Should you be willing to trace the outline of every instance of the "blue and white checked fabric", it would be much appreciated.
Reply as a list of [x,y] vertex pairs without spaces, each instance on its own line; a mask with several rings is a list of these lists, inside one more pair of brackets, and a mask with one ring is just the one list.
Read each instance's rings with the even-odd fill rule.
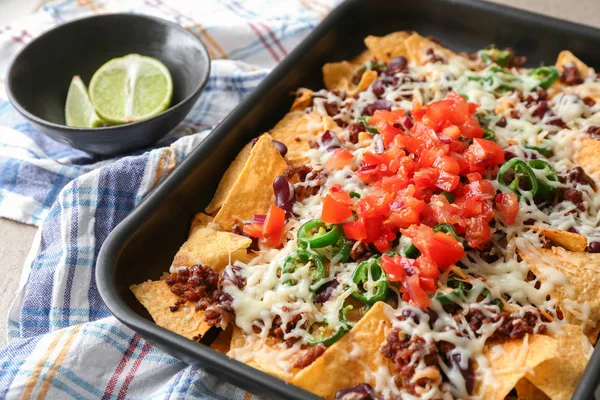
[[206,45],[212,58],[212,72],[206,89],[186,120],[152,149],[146,149],[118,159],[96,157],[55,142],[44,136],[18,114],[7,101],[0,80],[0,216],[40,226],[21,279],[21,287],[9,316],[8,345],[0,349],[0,398],[101,399],[196,398],[249,399],[253,396],[197,369],[188,366],[151,346],[138,335],[116,321],[100,299],[94,278],[96,257],[103,242],[114,227],[129,214],[151,189],[161,182],[229,111],[265,77],[268,73],[341,0],[205,0],[196,2],[156,0],[59,0],[48,4],[35,14],[0,30],[0,77],[5,75],[8,62],[24,45],[42,32],[65,21],[93,14],[117,12],[130,12],[150,14],[177,22],[191,31]]

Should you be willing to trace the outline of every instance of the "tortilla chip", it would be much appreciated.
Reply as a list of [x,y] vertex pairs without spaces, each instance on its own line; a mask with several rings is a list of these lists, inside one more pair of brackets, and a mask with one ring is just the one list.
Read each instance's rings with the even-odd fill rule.
[[519,400],[550,400],[550,398],[525,378],[522,378],[515,386]]
[[373,82],[378,78],[378,72],[371,70],[363,72],[361,79],[356,87],[349,91],[347,95],[353,96],[368,89]]
[[564,50],[559,53],[556,63],[557,68],[562,71],[565,64],[572,62],[574,63],[582,76],[585,77],[589,76],[590,71],[589,67],[574,55],[574,54],[567,50]]
[[293,103],[291,107],[291,111],[302,111],[306,109],[312,102],[312,98],[314,93],[311,89],[301,88],[296,91],[296,98]]
[[192,266],[198,264],[203,264],[208,266],[217,271],[222,271],[230,262],[239,261],[247,263],[254,257],[254,253],[248,253],[246,249],[251,245],[252,241],[250,238],[239,235],[229,232],[220,232],[211,227],[207,226],[202,222],[210,223],[210,217],[206,215],[202,216],[196,215],[192,224],[192,232],[188,239],[181,247],[175,256],[172,265],[177,267],[184,266]]
[[266,214],[270,206],[274,201],[273,181],[277,176],[282,175],[288,166],[268,135],[263,135],[253,147],[249,158],[235,183],[229,192],[225,201],[213,221],[223,230],[230,231],[237,220],[251,220],[255,214]]
[[588,362],[588,357],[589,351],[592,347],[579,326],[571,325],[565,325],[561,331],[564,334],[555,336],[558,344],[558,348],[557,357],[545,361],[534,368],[533,372],[526,375],[527,379],[553,400],[567,400],[571,398]]
[[172,293],[166,282],[162,280],[154,281],[149,281],[139,284],[130,286],[130,290],[132,291],[138,300],[148,311],[157,325],[190,339],[204,335],[211,327],[205,320],[204,315],[204,311],[195,311],[195,305],[184,304],[175,312],[170,311],[169,307],[174,305],[180,297]]
[[349,90],[350,87],[354,86],[352,80],[355,74],[361,66],[346,61],[335,63],[327,63],[322,68],[324,84],[328,90],[337,90],[342,89]]
[[427,48],[432,48],[436,53],[441,54],[447,58],[456,56],[456,54],[432,41],[423,37],[416,33],[412,33],[404,42],[406,49],[407,57],[410,62],[414,62],[421,65],[427,64],[429,62],[429,58],[426,54]]
[[[393,369],[391,361],[383,356],[379,350],[385,340],[386,330],[390,328],[391,324],[385,312],[385,307],[389,307],[383,302],[377,302],[364,316],[344,337],[330,347],[318,358],[312,364],[300,371],[292,381],[293,384],[311,392],[326,399],[333,399],[337,391],[365,382],[366,372],[375,371],[386,366],[391,370]],[[353,358],[347,357],[350,352],[358,355]],[[375,385],[375,381],[369,381],[365,383]]]
[[245,166],[248,159],[249,159],[252,148],[252,144],[248,143],[238,154],[234,160],[230,165],[223,176],[209,205],[206,207],[205,212],[212,215],[215,212],[222,206],[235,183]]
[[408,32],[404,31],[400,31],[389,34],[383,37],[369,36],[364,40],[366,46],[372,53],[378,61],[384,62],[388,62],[392,59],[399,56],[404,56],[408,58],[408,52],[404,41],[410,36]]
[[584,252],[587,245],[587,239],[583,236],[579,234],[571,232],[558,230],[553,229],[545,227],[535,227],[544,237],[548,239],[556,245],[560,246],[570,251],[577,252]]
[[211,343],[209,347],[225,355],[230,349],[233,330],[231,326],[229,328],[219,333],[216,339]]
[[288,150],[286,157],[294,167],[295,166],[306,164],[309,160],[302,154],[310,149],[309,141],[316,140],[327,130],[333,130],[339,133],[341,130],[334,120],[327,116],[321,116],[318,112],[314,111],[310,113],[290,112],[271,130],[271,137],[275,140],[281,141],[287,146]]
[[374,53],[369,49],[367,49],[353,59],[352,60],[352,64],[363,65],[368,61],[372,61],[375,57]]
[[600,176],[600,140],[595,139],[591,138],[583,138],[581,141],[579,150],[576,157],[578,163],[583,169],[595,179],[596,177]]
[[[588,327],[583,331],[587,334],[595,328],[600,321],[600,297],[597,290],[600,286],[600,254],[571,252],[558,247],[554,247],[550,249],[538,249],[534,252],[527,252],[520,251],[519,255],[525,260],[539,279],[543,279],[543,269],[549,265],[564,274],[568,280],[568,285],[555,285],[550,294],[560,307],[567,321],[574,324],[588,323]],[[581,311],[577,309],[577,305],[585,305],[588,310],[589,322],[584,316]]]
[[302,355],[306,350],[291,355],[287,346],[281,341],[273,337],[269,337],[265,340],[257,336],[248,338],[241,329],[235,326],[232,334],[230,350],[227,354],[230,357],[243,362],[248,365],[285,381],[290,382],[300,369],[294,368],[286,369],[277,363],[280,358],[283,364],[288,365],[293,365],[294,361]]
[[494,384],[488,384],[484,389],[484,399],[492,399],[503,400],[521,379],[534,368],[543,362],[557,356],[558,349],[557,341],[549,336],[541,335],[527,335],[522,339],[511,340],[501,344],[493,345],[486,344],[484,350],[484,354],[488,360],[497,382]]
[[199,213],[195,214],[192,220],[189,235],[190,236],[198,229],[206,226],[213,221],[213,217],[203,213]]

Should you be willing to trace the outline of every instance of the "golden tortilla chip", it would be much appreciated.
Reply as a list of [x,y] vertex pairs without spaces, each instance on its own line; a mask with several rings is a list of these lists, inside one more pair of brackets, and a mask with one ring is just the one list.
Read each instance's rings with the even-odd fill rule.
[[225,330],[219,333],[216,339],[211,343],[209,347],[225,355],[230,349],[233,330],[231,326]]
[[311,89],[301,88],[296,91],[296,97],[291,107],[291,111],[302,111],[306,109],[312,102],[312,98],[314,93]]
[[571,398],[588,362],[588,356],[592,347],[587,338],[583,333],[579,326],[571,325],[566,325],[561,328],[562,335],[555,335],[558,345],[557,357],[545,361],[534,368],[532,373],[526,375],[527,379],[553,400],[567,400]]
[[[387,305],[383,302],[377,302],[364,316],[344,337],[330,347],[318,358],[312,364],[300,371],[292,381],[293,384],[313,393],[326,399],[333,399],[337,391],[365,382],[374,385],[375,381],[365,381],[366,371],[375,371],[386,366],[391,370],[394,368],[390,360],[384,357],[379,350],[385,340],[386,330],[390,328],[391,324],[385,312]],[[349,352],[356,355],[352,358],[348,357]]]
[[372,53],[378,61],[384,62],[388,62],[395,57],[402,56],[408,57],[405,41],[410,35],[407,31],[401,31],[389,34],[383,37],[369,36],[364,40],[366,46]]
[[[519,255],[525,260],[539,279],[544,280],[544,269],[549,266],[562,273],[568,281],[563,284],[555,284],[550,294],[560,307],[567,321],[574,324],[584,323],[589,324],[583,332],[588,333],[600,323],[600,297],[597,290],[600,286],[600,254],[571,252],[558,247],[554,247],[550,249],[536,249],[530,252],[519,251]],[[581,307],[585,307],[588,317],[585,317]]]
[[354,77],[362,66],[362,64],[355,64],[345,61],[337,63],[328,63],[323,66],[323,77],[325,86],[329,90],[346,90],[349,96],[352,96],[365,90],[377,79],[378,75],[376,71],[370,70],[364,71],[358,84],[354,84]]
[[277,176],[282,175],[288,166],[268,135],[263,135],[253,147],[249,158],[235,183],[229,192],[225,201],[213,221],[223,230],[230,232],[237,220],[251,220],[255,214],[266,214],[270,206],[274,201],[273,181]]
[[579,150],[576,157],[578,163],[584,170],[594,178],[597,176],[600,176],[600,140],[595,139],[591,138],[582,138],[581,141]]
[[436,54],[449,58],[457,55],[456,54],[432,41],[423,37],[416,33],[412,33],[404,42],[406,49],[407,57],[410,62],[414,62],[421,65],[427,64],[430,58],[426,53],[427,48],[432,48]]
[[550,400],[550,398],[546,395],[534,385],[525,378],[522,378],[515,386],[519,400]]
[[363,65],[368,61],[372,61],[375,57],[374,53],[369,49],[367,49],[353,59],[352,60],[352,64]]
[[309,141],[316,140],[327,130],[333,130],[339,133],[341,130],[334,120],[327,116],[321,116],[318,112],[314,111],[310,113],[290,112],[271,130],[271,137],[275,140],[283,142],[288,148],[287,158],[293,166],[306,164],[309,160],[303,156],[304,152],[310,149]]
[[556,245],[560,246],[570,251],[577,252],[584,252],[587,245],[587,239],[583,236],[579,234],[571,232],[558,230],[553,229],[545,227],[535,227],[544,237],[548,239]]
[[586,77],[589,75],[590,71],[589,67],[574,55],[574,54],[567,50],[564,50],[559,53],[556,63],[557,68],[562,71],[565,64],[572,62],[575,64],[580,73],[582,77]]
[[245,166],[248,159],[249,159],[252,148],[252,144],[248,143],[238,154],[234,160],[230,165],[223,176],[210,203],[205,210],[207,214],[212,214],[218,210],[222,206],[225,201],[227,196],[231,190]]
[[255,335],[251,338],[247,337],[241,329],[236,326],[234,326],[231,340],[230,351],[226,354],[230,357],[243,362],[248,365],[285,381],[290,382],[297,373],[299,369],[290,366],[302,355],[306,352],[306,350],[291,354],[286,344],[279,340],[273,337],[269,337],[265,340]]
[[190,339],[204,335],[211,327],[205,320],[204,315],[204,311],[195,311],[195,304],[191,304],[187,303],[180,306],[178,310],[173,312],[168,308],[181,298],[171,292],[169,287],[164,280],[154,281],[149,281],[139,284],[130,286],[130,289],[139,301],[148,311],[157,325]]
[[255,255],[251,253],[247,253],[247,249],[253,241],[249,238],[229,232],[221,232],[203,224],[210,222],[210,217],[205,215],[196,215],[192,224],[192,232],[188,239],[181,247],[175,256],[172,265],[177,267],[184,266],[192,266],[198,264],[203,264],[208,266],[217,271],[222,271],[230,262],[239,261],[246,263],[250,261]]
[[517,339],[508,341],[501,344],[491,345],[485,344],[484,353],[493,371],[496,382],[492,383],[487,382],[484,392],[484,399],[490,399],[503,400],[521,379],[534,368],[543,362],[557,356],[558,348],[556,340],[548,336],[542,335],[527,335],[522,339]]
[[203,213],[199,213],[195,214],[192,220],[189,235],[190,236],[198,229],[202,227],[206,227],[207,225],[213,221],[213,217]]

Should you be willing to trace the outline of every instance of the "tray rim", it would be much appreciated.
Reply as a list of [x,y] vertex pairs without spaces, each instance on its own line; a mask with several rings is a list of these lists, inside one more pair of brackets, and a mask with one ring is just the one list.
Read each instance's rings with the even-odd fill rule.
[[[225,372],[236,375],[242,380],[247,380],[280,394],[285,393],[286,398],[303,400],[321,399],[309,392],[224,355],[206,346],[199,346],[190,340],[155,324],[144,318],[131,309],[119,295],[115,283],[115,273],[119,256],[129,241],[129,237],[169,192],[175,189],[205,156],[209,156],[210,149],[217,145],[222,134],[233,127],[236,121],[242,118],[250,106],[261,99],[273,84],[280,80],[303,54],[305,49],[312,47],[328,30],[331,23],[360,3],[367,0],[346,0],[330,12],[289,54],[286,58],[275,67],[247,97],[231,111],[164,181],[151,190],[135,209],[117,225],[105,240],[98,255],[95,274],[98,290],[103,301],[115,318],[155,345],[154,337],[160,337],[173,351],[165,351],[174,357],[173,352],[184,353],[211,364]],[[549,28],[572,31],[587,36],[600,38],[600,28],[580,24],[550,16],[492,2],[477,0],[431,0],[439,3],[454,4],[477,10],[496,13],[508,18],[525,22],[530,21],[543,24]],[[584,399],[592,396],[600,381],[600,346],[596,346],[572,399]]]

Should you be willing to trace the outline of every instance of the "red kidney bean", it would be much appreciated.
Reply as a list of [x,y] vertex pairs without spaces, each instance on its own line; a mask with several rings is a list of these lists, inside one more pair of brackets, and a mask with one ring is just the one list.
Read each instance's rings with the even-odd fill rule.
[[586,130],[586,134],[595,139],[600,139],[600,126],[589,126]]
[[[283,143],[279,141],[275,140],[272,140],[273,145],[275,146],[278,151],[282,156],[282,157],[286,155],[288,151],[288,150],[287,146]],[[251,143],[252,147],[254,147],[258,141],[260,139],[257,137],[253,139],[252,139]]]
[[403,121],[403,124],[406,129],[411,129],[414,125],[411,119],[407,115]]
[[373,84],[371,88],[372,92],[379,98],[384,94],[385,90],[383,83],[381,80],[376,80]]
[[540,101],[537,107],[533,110],[532,115],[541,118],[550,110],[547,102],[545,101]]
[[361,113],[361,115],[366,116],[372,116],[376,110],[384,110],[391,111],[392,104],[390,101],[384,100],[377,100],[374,102],[369,104],[364,107]]
[[285,176],[281,175],[274,179],[273,184],[273,188],[275,195],[275,205],[286,211],[286,213],[289,217],[292,211],[294,203],[296,200],[296,195],[294,187],[288,180]]
[[331,151],[337,148],[341,148],[341,143],[335,132],[331,130],[326,130],[321,137],[320,140],[322,147],[324,147],[327,152]]
[[597,241],[593,241],[588,244],[585,250],[585,252],[592,253],[600,253],[600,242]]
[[372,400],[376,398],[375,392],[371,385],[367,383],[363,383],[352,387],[340,390],[336,392],[334,400]]
[[408,71],[408,61],[405,57],[401,56],[393,58],[393,59],[389,62],[387,67],[386,74],[391,75],[393,75],[399,72],[402,72],[407,73]]

